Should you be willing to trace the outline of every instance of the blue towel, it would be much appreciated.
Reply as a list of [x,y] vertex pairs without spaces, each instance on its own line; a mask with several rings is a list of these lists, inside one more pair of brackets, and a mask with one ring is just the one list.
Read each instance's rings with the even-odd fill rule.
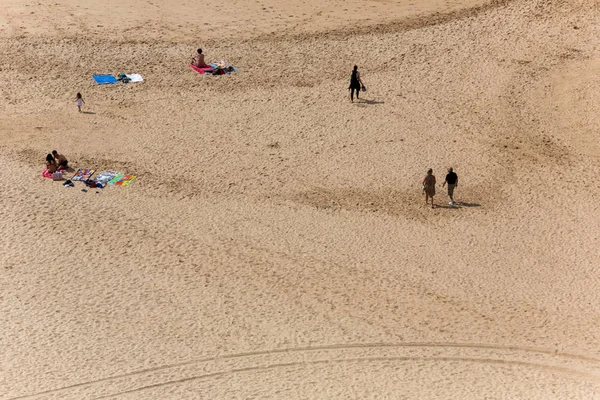
[[116,78],[112,75],[93,75],[93,78],[97,84],[113,84],[118,82]]

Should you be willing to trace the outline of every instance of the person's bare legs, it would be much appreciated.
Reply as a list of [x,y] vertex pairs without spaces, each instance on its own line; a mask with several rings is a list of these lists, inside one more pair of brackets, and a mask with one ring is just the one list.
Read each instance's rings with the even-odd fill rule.
[[434,207],[433,196],[430,197],[427,192],[426,190],[425,192],[426,206],[429,205],[429,198],[431,198],[431,205],[433,209]]
[[[354,102],[354,94],[355,90],[356,89],[352,88],[351,87],[350,92],[351,101]],[[356,98],[358,101],[358,91],[356,91]]]

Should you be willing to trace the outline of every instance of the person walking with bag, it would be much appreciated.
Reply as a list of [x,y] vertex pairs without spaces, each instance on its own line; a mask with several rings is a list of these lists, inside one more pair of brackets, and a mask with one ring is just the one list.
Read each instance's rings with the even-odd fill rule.
[[359,100],[359,94],[361,90],[362,89],[360,88],[365,89],[364,85],[361,79],[360,74],[358,71],[358,67],[355,65],[352,72],[350,80],[350,84],[349,86],[351,102],[355,101],[354,100],[354,93],[356,90],[356,99]]

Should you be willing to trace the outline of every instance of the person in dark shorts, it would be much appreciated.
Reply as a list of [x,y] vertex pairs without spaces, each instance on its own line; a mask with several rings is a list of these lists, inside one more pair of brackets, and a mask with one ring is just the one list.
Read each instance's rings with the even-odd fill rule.
[[64,155],[60,154],[55,150],[53,150],[52,153],[53,156],[59,169],[64,169],[68,168],[68,161]]
[[454,172],[452,167],[451,167],[447,169],[448,173],[446,176],[444,183],[442,184],[443,188],[447,183],[448,187],[448,195],[450,199],[449,205],[453,205],[455,204],[453,196],[454,190],[455,188],[458,184],[458,177],[456,173]]
[[352,72],[350,80],[350,87],[349,85],[350,95],[351,101],[353,102],[354,97],[354,93],[356,90],[356,95],[357,101],[359,98],[359,94],[361,89],[364,85],[360,77],[360,73],[358,71],[358,67],[355,65]]

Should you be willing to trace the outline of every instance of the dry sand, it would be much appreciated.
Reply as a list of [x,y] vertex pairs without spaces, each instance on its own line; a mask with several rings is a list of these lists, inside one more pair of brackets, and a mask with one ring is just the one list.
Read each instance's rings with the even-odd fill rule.
[[[2,0],[0,7],[0,260],[0,399],[229,399],[233,398],[554,399],[600,399],[600,135],[598,111],[600,96],[600,13],[595,0],[433,1],[310,1],[294,3],[283,0],[172,3],[140,0],[41,2]],[[55,148],[67,155],[75,167],[122,170],[139,176],[130,187],[81,192],[81,185],[71,190],[40,176],[45,154]],[[429,166],[442,182],[447,165],[459,173],[458,207],[450,208],[439,184],[435,210],[425,207],[419,183]],[[198,46],[204,47],[208,59],[228,59],[240,69],[236,75],[213,77],[199,75],[188,68],[187,61]],[[92,73],[138,72],[146,78],[144,84],[94,86]],[[356,62],[369,89],[361,103],[350,104],[346,89],[350,69]],[[90,114],[78,114],[73,100],[79,90]]]

